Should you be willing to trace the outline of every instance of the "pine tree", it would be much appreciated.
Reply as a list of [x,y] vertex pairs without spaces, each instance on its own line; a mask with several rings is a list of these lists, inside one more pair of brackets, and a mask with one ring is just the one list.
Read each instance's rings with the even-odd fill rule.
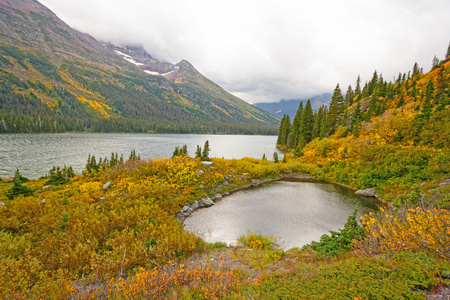
[[314,117],[311,105],[310,100],[308,100],[303,111],[301,118],[300,128],[299,132],[298,137],[297,149],[301,150],[304,146],[312,140],[314,124]]
[[17,196],[22,195],[27,196],[32,194],[33,190],[27,187],[22,185],[23,179],[26,179],[20,175],[18,168],[15,173],[14,180],[14,184],[12,188],[8,190],[7,190],[6,194],[7,198],[11,200],[15,198]]
[[278,132],[277,145],[282,145],[283,139],[282,133],[285,120],[286,120],[286,114],[284,114],[281,120]]
[[346,93],[345,100],[346,106],[348,106],[352,105],[353,101],[354,94],[352,88],[352,87],[353,86],[349,85]]
[[373,74],[373,76],[371,80],[368,85],[368,91],[369,95],[372,95],[374,91],[377,86],[378,82],[378,77],[376,69]]
[[330,135],[334,133],[337,127],[341,123],[344,110],[344,99],[338,83],[333,93],[332,99],[330,105],[327,118],[327,124],[329,131]]
[[323,119],[324,113],[324,108],[325,107],[321,106],[318,111],[315,115],[314,125],[313,130],[313,139],[319,137],[320,135],[320,131]]
[[416,61],[413,68],[413,77],[417,77],[420,73],[420,69]]
[[433,70],[439,67],[440,62],[439,58],[435,55],[432,62],[432,69],[430,70]]
[[197,144],[196,154],[196,158],[200,158],[201,160],[202,156],[202,150],[200,146],[198,145]]
[[202,155],[202,159],[205,160],[209,160],[209,153],[210,151],[209,142],[210,141],[206,140],[203,148]]
[[358,75],[356,83],[355,91],[355,95],[361,95],[361,84],[360,75]]
[[289,139],[289,146],[290,148],[294,148],[297,144],[298,142],[298,136],[300,129],[301,118],[303,110],[303,104],[304,103],[300,102],[299,106],[293,121],[292,124]]

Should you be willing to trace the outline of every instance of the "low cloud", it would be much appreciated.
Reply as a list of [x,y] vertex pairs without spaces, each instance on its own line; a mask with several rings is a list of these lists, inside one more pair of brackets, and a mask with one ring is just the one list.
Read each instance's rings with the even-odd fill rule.
[[183,59],[190,61],[199,71],[228,91],[250,103],[278,101],[282,99],[305,98],[324,93],[331,93],[338,82],[345,93],[349,84],[354,85],[359,74],[363,82],[370,79],[375,69],[387,80],[391,80],[401,72],[407,73],[416,62],[428,72],[435,54],[442,60],[450,41],[450,27],[447,22],[450,11],[450,2],[446,0],[427,1],[423,0],[375,1],[348,0],[344,1],[321,0],[315,1],[278,1],[234,0],[222,1],[194,0],[190,1],[182,0],[148,1],[144,0],[40,0],[43,4],[52,10],[69,25],[83,32],[87,32],[99,40],[143,45],[150,54],[157,58],[175,63]]

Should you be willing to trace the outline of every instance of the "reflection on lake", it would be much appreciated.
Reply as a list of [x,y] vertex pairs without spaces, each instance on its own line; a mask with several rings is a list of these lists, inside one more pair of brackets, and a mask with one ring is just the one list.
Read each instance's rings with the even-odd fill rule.
[[300,247],[314,240],[318,241],[321,235],[325,234],[332,230],[336,231],[343,227],[348,217],[358,204],[359,216],[376,208],[375,199],[358,196],[351,190],[334,184],[319,182],[291,181],[276,181],[271,183],[264,184],[259,187],[237,192],[224,198],[211,207],[195,211],[184,223],[186,229],[197,232],[207,241],[233,243],[239,235],[245,234],[247,230],[259,231],[264,235],[277,235],[282,248],[287,249],[295,247]]
[[210,157],[239,158],[248,157],[261,158],[265,152],[267,158],[271,158],[274,152],[278,151],[275,147],[277,136],[213,135],[185,134],[137,134],[115,133],[65,133],[63,134],[0,134],[0,177],[6,177],[13,176],[16,169],[20,170],[21,174],[30,178],[37,178],[46,174],[54,166],[72,166],[77,173],[81,173],[85,166],[89,154],[99,157],[110,157],[112,152],[123,154],[126,160],[132,149],[136,149],[136,154],[140,154],[141,158],[164,158],[171,157],[176,146],[187,145],[189,153],[194,156],[197,144],[202,147],[207,139],[211,148]]

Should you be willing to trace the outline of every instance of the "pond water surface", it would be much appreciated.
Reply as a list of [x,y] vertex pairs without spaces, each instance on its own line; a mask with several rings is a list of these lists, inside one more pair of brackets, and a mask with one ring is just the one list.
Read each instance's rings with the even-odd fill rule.
[[236,192],[224,198],[211,207],[195,211],[184,223],[186,229],[197,232],[201,237],[210,242],[224,242],[230,244],[236,241],[237,237],[247,232],[247,230],[258,231],[264,235],[277,235],[280,246],[284,249],[289,249],[295,247],[300,247],[314,240],[318,241],[321,235],[326,234],[331,230],[336,231],[343,227],[348,217],[358,204],[358,216],[362,215],[377,208],[374,198],[370,198],[354,195],[354,191],[341,186],[329,183],[305,181],[277,181],[264,184],[259,187]]

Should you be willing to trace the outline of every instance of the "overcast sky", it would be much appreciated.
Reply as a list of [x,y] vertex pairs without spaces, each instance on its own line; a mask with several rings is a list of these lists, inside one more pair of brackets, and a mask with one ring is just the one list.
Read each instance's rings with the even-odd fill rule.
[[308,0],[125,0],[39,0],[72,27],[90,34],[98,40],[141,45],[155,58],[175,63],[183,59],[190,61],[200,72],[230,92],[248,102],[276,102],[282,99],[303,99],[324,93],[331,93],[338,82],[345,93],[349,84],[354,87],[358,73],[363,83],[369,80],[375,70],[389,81],[400,72],[408,73],[416,61],[426,72],[430,69],[434,55],[443,60],[450,41],[450,0]]

